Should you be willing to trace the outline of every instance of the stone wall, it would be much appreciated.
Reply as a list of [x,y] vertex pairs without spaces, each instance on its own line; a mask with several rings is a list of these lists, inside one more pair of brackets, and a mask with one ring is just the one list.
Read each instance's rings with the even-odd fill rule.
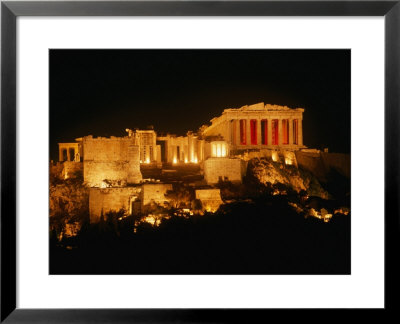
[[308,152],[296,151],[295,153],[298,166],[303,169],[308,171],[318,178],[318,180],[325,182],[327,181],[327,173],[319,152]]
[[125,185],[128,183],[139,183],[142,179],[140,171],[140,165],[139,146],[134,144],[133,139],[128,137],[94,138],[91,136],[83,137],[83,146],[84,160],[83,164],[84,174],[84,181],[91,187],[105,187],[107,182],[117,185]]
[[138,199],[140,195],[141,187],[126,187],[122,188],[90,188],[89,197],[89,203],[90,223],[96,223],[100,221],[101,213],[105,216],[105,214],[111,211],[120,211],[121,209],[125,210],[126,215],[131,214],[132,210],[132,202]]
[[213,212],[217,211],[220,205],[223,204],[220,193],[220,189],[199,189],[195,191],[196,199],[199,199],[202,203],[203,208],[207,211],[212,212]]
[[173,189],[172,184],[167,184],[161,183],[159,184],[143,184],[142,187],[141,197],[142,205],[142,210],[145,212],[148,205],[152,202],[153,202],[157,204],[163,205],[165,201],[169,201],[168,200],[165,196],[168,190],[172,190]]
[[62,173],[61,175],[63,179],[73,178],[76,177],[76,173],[82,171],[83,169],[83,163],[81,162],[73,162],[65,161],[63,164],[63,168]]
[[344,176],[348,178],[350,178],[351,170],[351,161],[350,156],[349,154],[335,153],[327,153],[321,152],[321,157],[324,164],[328,172],[332,169],[336,170],[339,173]]
[[326,181],[329,174],[333,169],[345,177],[350,178],[351,168],[351,162],[349,154],[336,153],[326,153],[317,151],[315,152],[308,152],[296,151],[295,153],[297,162],[299,167],[308,171],[315,175],[320,181]]
[[58,162],[50,165],[50,174],[53,176],[63,180],[76,177],[76,173],[83,170],[83,163],[81,162],[75,162],[66,161],[62,162]]
[[224,180],[228,180],[234,182],[241,182],[243,177],[246,172],[246,164],[243,160],[236,158],[208,158],[204,163],[204,177],[208,184],[213,184],[218,183],[219,179]]

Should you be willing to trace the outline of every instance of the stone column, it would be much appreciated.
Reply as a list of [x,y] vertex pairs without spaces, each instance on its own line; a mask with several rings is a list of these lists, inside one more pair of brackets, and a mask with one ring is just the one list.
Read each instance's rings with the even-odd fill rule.
[[302,123],[302,119],[298,119],[298,144],[299,146],[303,146],[303,140]]
[[63,153],[63,148],[59,146],[59,161],[62,162],[63,160],[63,154],[62,151]]
[[278,121],[278,144],[280,147],[283,143],[283,136],[282,127],[283,129],[282,124],[282,118],[279,118]]
[[246,145],[251,145],[251,139],[250,124],[250,120],[252,119],[248,118],[246,120]]
[[228,144],[232,144],[233,134],[232,128],[232,124],[231,120],[229,120],[227,121],[228,125],[228,130],[227,134],[228,134],[227,138],[225,138],[225,139]]
[[272,119],[268,119],[267,122],[267,133],[268,131],[267,140],[267,145],[271,146],[272,144]]
[[260,146],[261,146],[262,142],[261,125],[261,120],[259,119],[257,119],[257,145]]
[[236,122],[236,143],[237,147],[239,145],[241,145],[240,140],[240,119],[237,119]]
[[71,161],[70,154],[70,149],[68,146],[67,151],[67,161]]
[[293,145],[293,119],[291,118],[290,117],[288,125],[289,129],[289,145]]
[[[192,135],[189,135],[188,133],[187,138],[188,139],[187,142],[188,142],[187,157],[188,162],[192,162],[193,156],[193,150]],[[185,155],[186,157],[186,154]]]

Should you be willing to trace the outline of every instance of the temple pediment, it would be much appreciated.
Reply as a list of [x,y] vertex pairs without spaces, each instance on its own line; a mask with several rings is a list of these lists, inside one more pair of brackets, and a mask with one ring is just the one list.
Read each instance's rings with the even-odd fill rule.
[[240,108],[239,110],[244,111],[258,111],[265,110],[265,107],[264,102],[260,102],[262,103],[259,103],[251,105],[247,105]]

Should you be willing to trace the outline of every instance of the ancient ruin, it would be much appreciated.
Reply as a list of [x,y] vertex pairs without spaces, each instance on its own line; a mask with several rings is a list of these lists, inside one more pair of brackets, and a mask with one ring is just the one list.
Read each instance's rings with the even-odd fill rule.
[[122,210],[128,215],[144,212],[150,203],[161,204],[168,204],[167,192],[172,190],[172,183],[154,178],[145,179],[143,171],[146,167],[150,170],[161,170],[160,174],[177,174],[181,167],[192,167],[202,179],[189,183],[196,191],[196,197],[210,210],[215,211],[222,202],[219,189],[212,187],[220,181],[240,182],[246,173],[247,163],[251,158],[266,158],[283,164],[297,166],[296,152],[307,151],[303,143],[302,120],[305,109],[259,103],[238,108],[229,108],[224,110],[220,116],[212,119],[210,125],[202,125],[197,132],[189,131],[186,136],[166,135],[158,136],[155,130],[126,129],[127,135],[123,137],[99,137],[95,138],[91,135],[77,138],[75,143],[59,143],[59,164],[52,166],[66,180],[75,170],[83,170],[83,183],[90,188],[89,197],[90,222],[98,222],[101,216],[110,211]]

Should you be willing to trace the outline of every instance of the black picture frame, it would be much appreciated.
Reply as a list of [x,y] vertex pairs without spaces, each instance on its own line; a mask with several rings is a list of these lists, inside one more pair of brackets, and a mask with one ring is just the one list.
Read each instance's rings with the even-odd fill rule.
[[76,323],[99,322],[103,323],[154,322],[235,322],[248,323],[259,322],[258,318],[265,318],[267,310],[221,309],[206,310],[184,309],[24,309],[16,308],[16,189],[16,40],[17,35],[16,20],[18,16],[384,16],[385,22],[385,206],[385,308],[377,312],[395,311],[397,307],[395,295],[398,285],[399,266],[395,262],[398,255],[400,222],[399,217],[399,176],[400,64],[400,0],[386,1],[276,1],[270,0],[248,1],[172,1],[89,1],[1,1],[1,8],[1,321],[8,323]]

